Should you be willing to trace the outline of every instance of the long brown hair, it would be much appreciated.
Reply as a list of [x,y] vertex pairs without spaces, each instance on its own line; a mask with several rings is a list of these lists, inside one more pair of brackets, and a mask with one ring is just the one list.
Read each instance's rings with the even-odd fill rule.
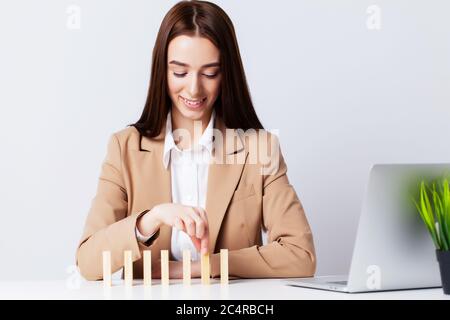
[[227,14],[218,5],[205,1],[181,1],[171,8],[162,21],[153,51],[150,82],[145,107],[139,120],[132,125],[144,136],[155,137],[160,134],[172,104],[167,88],[167,49],[171,40],[180,35],[199,36],[209,39],[219,50],[220,54],[222,78],[220,92],[214,106],[217,117],[221,117],[227,128],[240,129],[262,129],[263,127],[255,112],[249,91],[233,25]]

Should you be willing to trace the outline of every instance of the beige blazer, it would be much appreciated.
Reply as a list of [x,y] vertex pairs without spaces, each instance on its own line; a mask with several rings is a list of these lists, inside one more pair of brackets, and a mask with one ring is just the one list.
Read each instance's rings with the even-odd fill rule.
[[[214,162],[209,165],[206,209],[209,225],[209,246],[212,278],[220,276],[220,249],[225,248],[229,250],[229,277],[256,278],[279,277],[304,277],[313,275],[316,268],[316,260],[312,234],[301,203],[286,174],[287,168],[280,151],[278,168],[271,174],[262,174],[263,162],[250,161],[258,150],[250,146],[251,138],[257,135],[245,133],[236,130],[226,130],[224,123],[216,116],[215,126],[223,135],[225,143],[215,146],[213,156]],[[171,178],[170,167],[164,168],[162,158],[165,134],[165,127],[157,138],[142,137],[134,127],[129,127],[112,135],[108,145],[106,157],[102,165],[96,196],[92,201],[76,257],[81,274],[88,280],[102,280],[102,250],[110,250],[113,273],[123,267],[123,251],[132,250],[134,278],[142,278],[142,250],[151,250],[153,262],[158,260],[162,249],[170,250],[171,226],[163,226],[154,242],[149,247],[137,241],[135,230],[137,218],[157,204],[171,202]],[[261,227],[268,232],[268,243],[262,246]]]

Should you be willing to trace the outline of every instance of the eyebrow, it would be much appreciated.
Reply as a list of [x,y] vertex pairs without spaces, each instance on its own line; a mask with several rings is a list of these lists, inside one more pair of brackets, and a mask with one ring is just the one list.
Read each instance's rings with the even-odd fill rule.
[[[184,63],[174,60],[173,60],[168,63],[184,67],[191,67],[188,64]],[[209,63],[202,66],[201,68],[205,68],[212,67],[220,66],[220,62],[211,62],[213,63]]]

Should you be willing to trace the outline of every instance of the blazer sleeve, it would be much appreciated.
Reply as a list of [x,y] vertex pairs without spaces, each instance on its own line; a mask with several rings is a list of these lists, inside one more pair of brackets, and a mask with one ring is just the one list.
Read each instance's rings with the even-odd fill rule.
[[[273,157],[272,161],[278,161],[278,167],[273,174],[263,176],[263,191],[262,202],[264,227],[268,232],[268,244],[261,246],[254,246],[229,252],[229,277],[252,278],[309,277],[314,275],[316,268],[316,258],[312,234],[302,205],[293,187],[290,183],[286,174],[287,167],[280,150],[278,146],[279,152],[275,159],[276,153],[272,153]],[[211,259],[211,276],[220,277],[220,254],[212,254]]]
[[102,257],[102,252],[105,250],[111,251],[111,264],[112,272],[115,272],[122,268],[124,263],[123,253],[126,249],[132,251],[133,262],[141,258],[141,247],[143,244],[138,243],[135,232],[136,222],[137,218],[146,212],[146,211],[136,213],[129,215],[127,194],[121,169],[121,152],[118,138],[114,133],[109,140],[106,156],[102,164],[96,195],[92,201],[83,232],[77,251],[76,258],[76,262],[82,276],[88,280],[99,280],[103,278]]

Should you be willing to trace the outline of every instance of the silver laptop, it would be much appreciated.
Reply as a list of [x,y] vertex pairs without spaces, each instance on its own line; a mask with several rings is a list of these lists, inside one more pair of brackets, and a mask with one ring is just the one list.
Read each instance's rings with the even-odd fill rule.
[[343,276],[327,276],[311,278],[299,278],[286,280],[288,285],[352,293],[362,292],[441,287],[439,268],[433,243],[411,199],[417,195],[418,183],[423,179],[434,179],[450,173],[450,164],[381,164],[372,166],[363,203],[351,264],[349,275]]

